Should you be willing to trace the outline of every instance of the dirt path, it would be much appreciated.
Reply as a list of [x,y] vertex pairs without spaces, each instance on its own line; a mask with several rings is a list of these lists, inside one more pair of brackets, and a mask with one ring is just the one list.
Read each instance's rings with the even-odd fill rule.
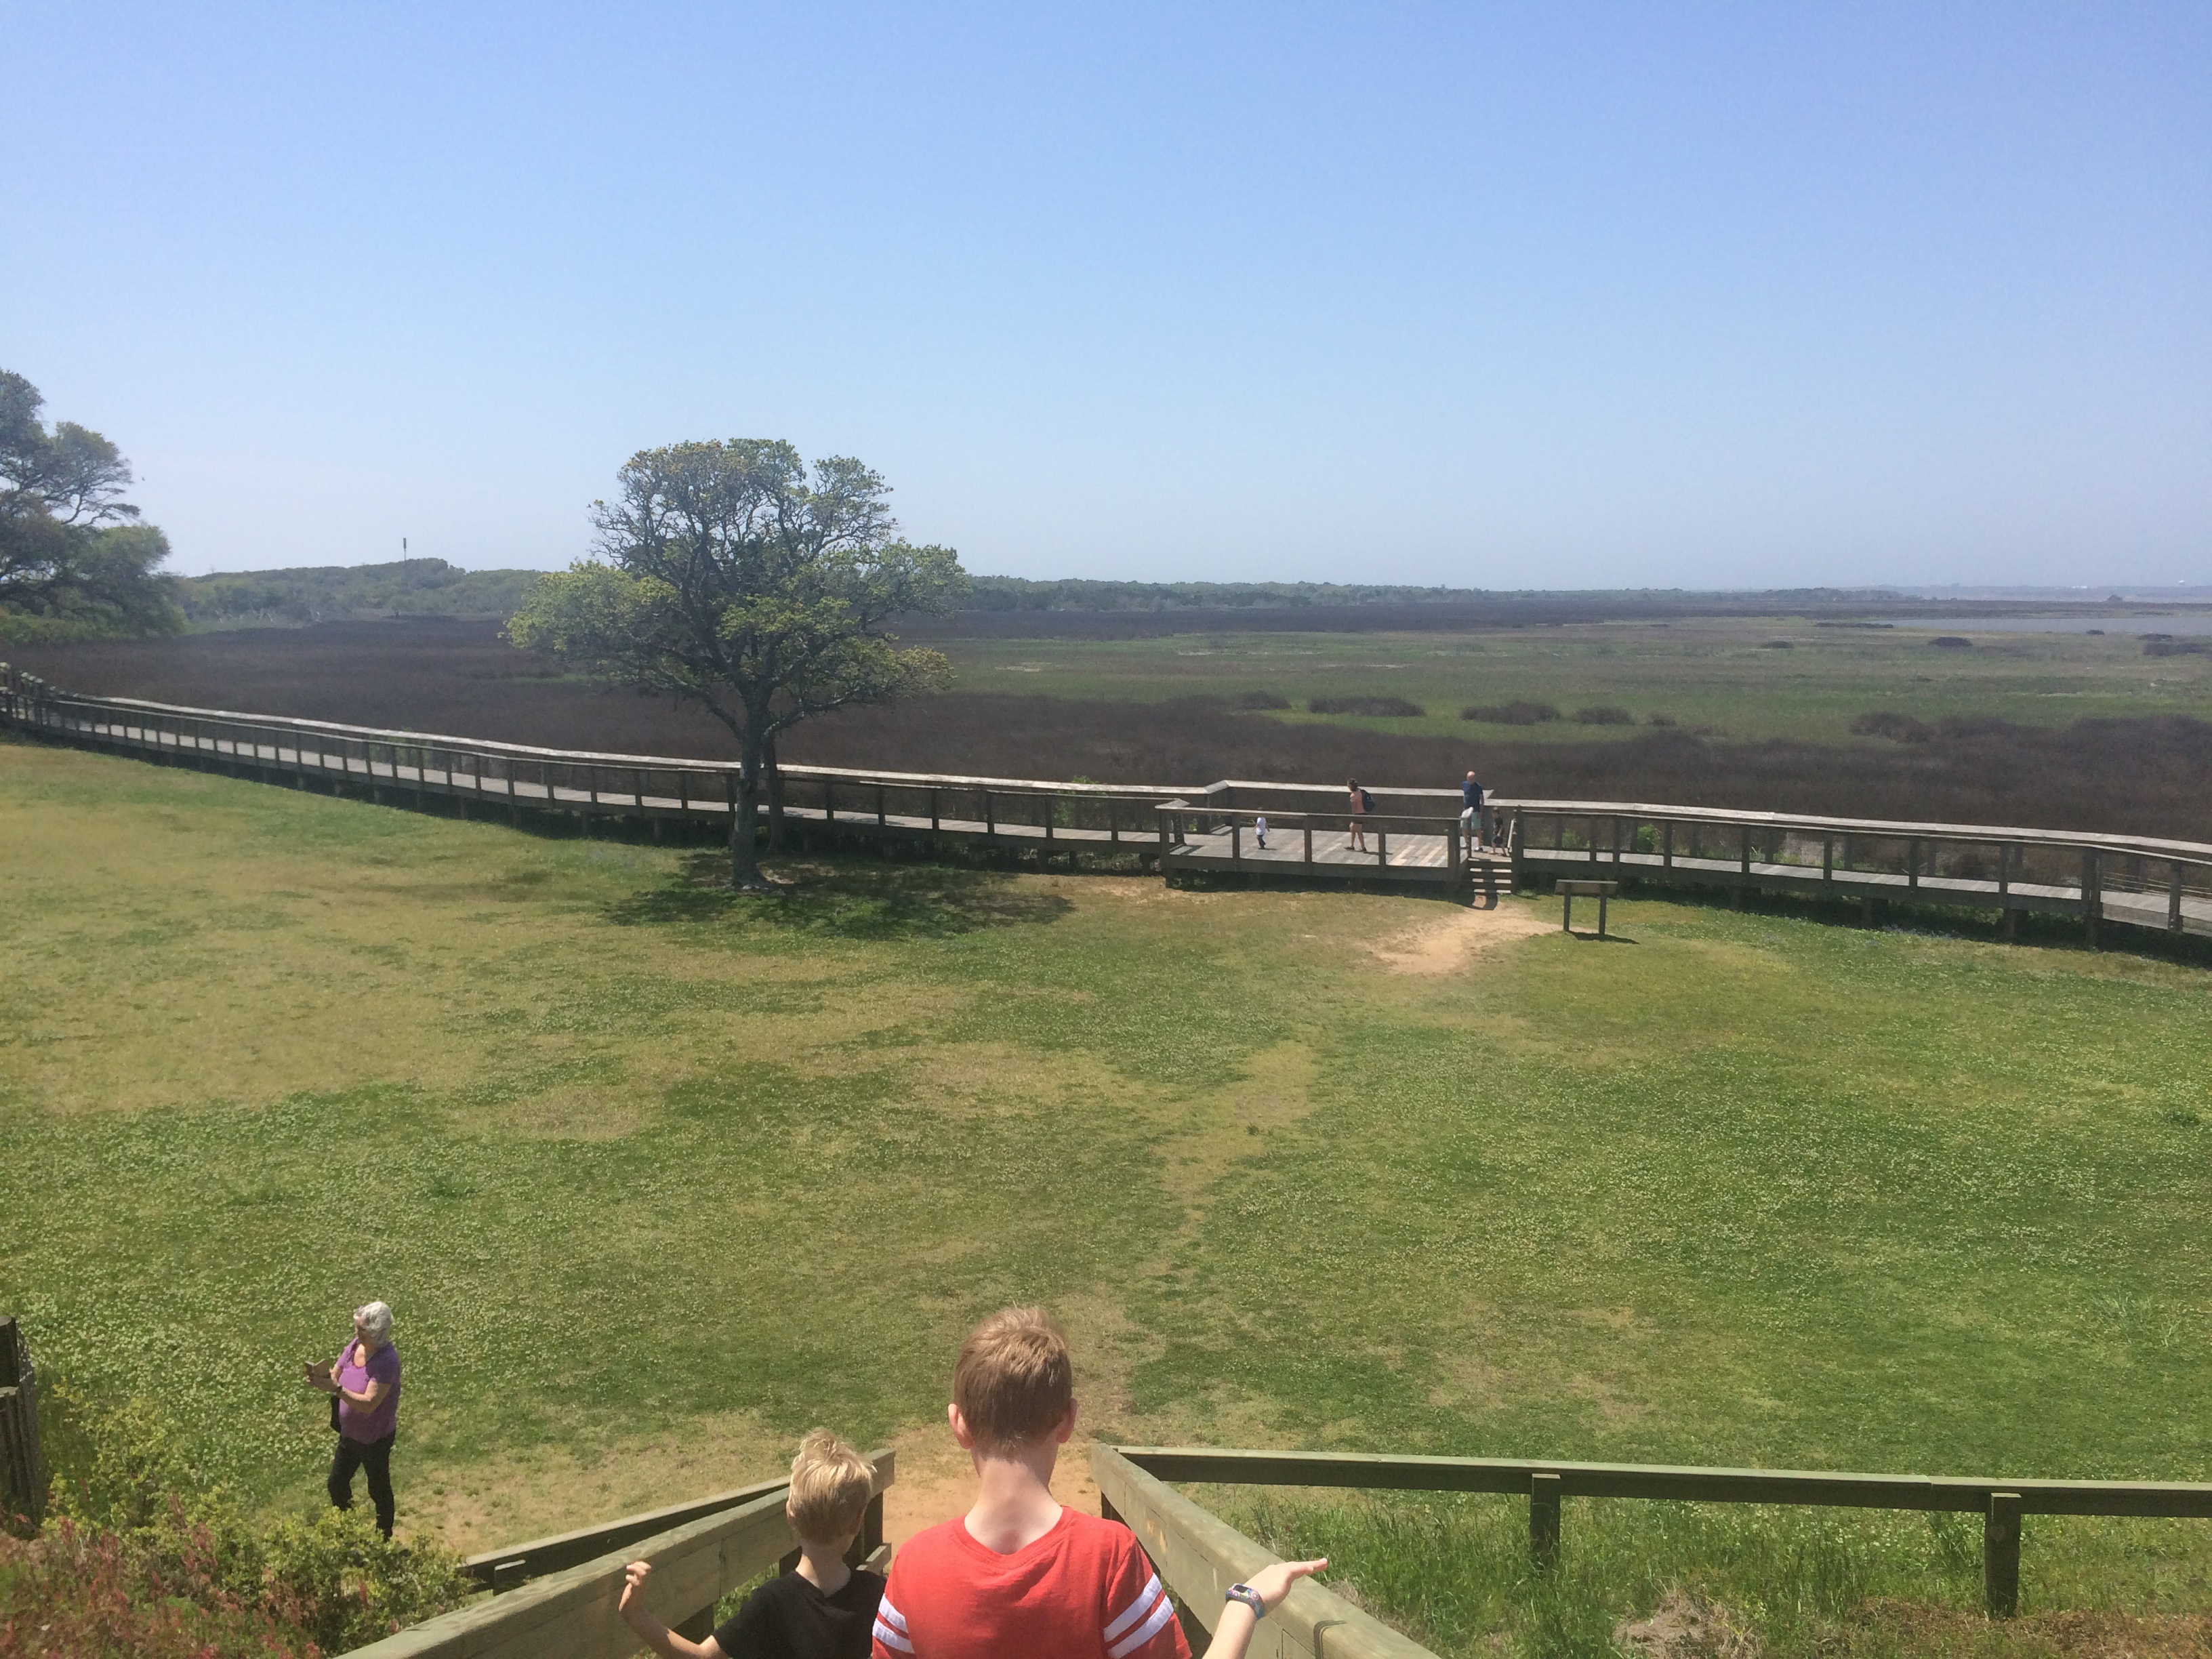
[[1458,909],[1442,920],[1426,922],[1369,946],[1373,954],[1390,972],[1435,976],[1459,969],[1474,953],[1550,930],[1551,924],[1525,902],[1502,902],[1494,908],[1478,908]]
[[[897,1442],[898,1469],[896,1480],[885,1495],[885,1537],[896,1547],[929,1526],[965,1513],[975,1499],[975,1477],[969,1456],[952,1439],[948,1427],[941,1423]],[[1061,1450],[1053,1484],[1054,1495],[1062,1505],[1094,1516],[1099,1513],[1099,1492],[1088,1471],[1087,1440],[1080,1436]]]

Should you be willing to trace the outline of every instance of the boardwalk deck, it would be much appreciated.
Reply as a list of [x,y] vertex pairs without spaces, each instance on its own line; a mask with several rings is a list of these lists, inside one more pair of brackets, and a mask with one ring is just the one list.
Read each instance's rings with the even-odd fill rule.
[[[2212,844],[2020,827],[1888,822],[1658,804],[1492,799],[1486,825],[1492,848],[1469,855],[1454,788],[1376,788],[1363,850],[1352,846],[1341,787],[1230,779],[1206,786],[1106,785],[788,765],[783,769],[785,817],[801,830],[969,844],[1027,855],[1091,854],[1179,874],[1225,872],[1315,882],[1387,882],[1504,891],[1564,878],[1858,899],[1869,920],[1884,902],[1999,911],[2008,937],[2022,911],[2077,917],[2094,942],[2100,924],[2212,937]],[[738,789],[732,764],[675,757],[601,754],[69,694],[0,665],[0,723],[49,738],[289,782],[520,817],[524,811],[595,818],[729,825]],[[1271,829],[1265,848],[1256,834],[1262,815]]]
[[[1260,844],[1255,826],[1241,823],[1206,831],[1187,830],[1181,842],[1170,845],[1164,862],[1170,872],[1204,870],[1336,881],[1389,880],[1446,884],[1467,878],[1468,870],[1453,867],[1453,840],[1445,834],[1369,830],[1364,850],[1354,848],[1347,829],[1315,827],[1310,843],[1304,823],[1278,822],[1271,825],[1266,845]],[[1476,854],[1471,861],[1474,880],[1482,881],[1486,866],[1491,885],[1510,887],[1512,866],[1503,852]]]

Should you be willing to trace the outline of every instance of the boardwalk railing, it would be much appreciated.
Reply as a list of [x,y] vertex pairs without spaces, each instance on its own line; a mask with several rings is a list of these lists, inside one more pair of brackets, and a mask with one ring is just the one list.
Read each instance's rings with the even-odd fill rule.
[[[785,1510],[788,1482],[779,1480],[472,1558],[468,1569],[498,1593],[353,1651],[362,1659],[630,1659],[641,1644],[617,1610],[627,1562],[642,1559],[654,1565],[647,1601],[650,1610],[693,1641],[707,1638],[717,1601],[747,1581],[791,1561],[793,1537]],[[883,1557],[882,1493],[895,1480],[894,1454],[880,1449],[869,1455],[876,1471],[875,1493],[852,1555],[854,1563]]]
[[[452,802],[458,811],[502,813],[515,822],[525,811],[661,823],[681,819],[727,827],[735,809],[739,768],[736,763],[580,751],[68,693],[0,663],[0,721],[59,739],[363,795],[374,801]],[[1131,852],[1150,858],[1156,834],[1152,809],[1163,799],[1205,791],[1188,786],[1105,785],[784,764],[779,769],[785,817],[799,825],[916,835],[1042,851]]]
[[[1174,1490],[1143,1464],[1144,1451],[1096,1443],[1091,1449],[1091,1471],[1100,1492],[1102,1514],[1130,1526],[1176,1604],[1194,1651],[1201,1651],[1227,1589],[1280,1559]],[[1283,1604],[1261,1622],[1249,1652],[1258,1659],[1435,1659],[1431,1651],[1312,1580],[1295,1584]]]
[[26,1523],[34,1530],[43,1519],[48,1474],[39,1431],[37,1375],[28,1346],[15,1316],[0,1316],[0,1524]]
[[1378,811],[1356,815],[1341,805],[1333,811],[1258,811],[1176,799],[1156,807],[1162,867],[1169,871],[1218,867],[1251,872],[1354,878],[1364,877],[1444,883],[1455,886],[1468,879],[1474,857],[1458,817]]
[[1641,804],[1521,799],[1497,803],[1509,818],[1516,878],[1595,875],[1656,884],[1807,893],[1859,899],[1869,917],[1885,899],[2000,911],[2009,938],[2022,911],[2078,916],[2094,943],[2100,922],[2109,921],[2164,932],[2212,934],[2212,845],[2144,837],[2006,827],[1870,820]]
[[[2212,1518],[2212,1484],[1993,1479],[1489,1459],[1097,1445],[1091,1463],[1101,1492],[1126,1516],[1126,1502],[1151,1502],[1172,1482],[1492,1493],[1527,1497],[1531,1560],[1545,1568],[1556,1559],[1561,1539],[1561,1500],[1567,1497],[1796,1505],[1974,1513],[1984,1518],[1984,1585],[1986,1607],[2000,1617],[2017,1611],[2022,1517],[2031,1514]],[[1187,1564],[1182,1595],[1197,1601],[1202,1564],[1222,1553],[1221,1532],[1248,1551],[1231,1564],[1241,1574],[1277,1559],[1178,1497],[1215,1532],[1199,1528],[1182,1510],[1152,1510],[1166,1532],[1187,1531],[1152,1553],[1165,1577],[1170,1561]],[[1340,1647],[1332,1630],[1330,1652],[1382,1650]],[[1219,1589],[1207,1589],[1206,1607],[1219,1605]]]
[[[2023,911],[2079,918],[2094,944],[2103,923],[2212,935],[2212,844],[2027,828],[1894,822],[1650,804],[1492,799],[1472,849],[1460,827],[1457,789],[1374,788],[1364,850],[1350,845],[1348,806],[1341,787],[1235,780],[1197,786],[1091,784],[792,765],[780,769],[784,814],[799,832],[929,839],[1032,854],[1090,854],[1158,864],[1164,873],[1208,868],[1331,880],[1426,882],[1457,890],[1478,876],[1488,891],[1564,875],[1661,884],[1858,899],[1869,921],[1885,901],[1997,911],[2010,938]],[[0,663],[0,722],[66,741],[419,805],[450,801],[458,812],[549,812],[646,822],[702,821],[727,830],[737,793],[736,763],[567,750],[67,693]],[[1268,817],[1269,845],[1258,846],[1256,823]]]

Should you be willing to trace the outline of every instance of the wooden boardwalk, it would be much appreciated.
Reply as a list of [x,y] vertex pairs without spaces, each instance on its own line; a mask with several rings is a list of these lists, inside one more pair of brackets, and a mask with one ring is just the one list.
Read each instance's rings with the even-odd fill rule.
[[[2012,827],[1889,822],[1642,803],[1493,799],[1486,813],[1480,848],[1468,846],[1455,788],[1376,788],[1359,848],[1352,845],[1345,791],[1336,787],[1229,779],[1206,785],[1109,785],[788,765],[781,769],[785,817],[804,836],[910,839],[1032,856],[1134,861],[1173,880],[1202,872],[1319,883],[1390,882],[1454,892],[1522,890],[1563,878],[1856,900],[1871,921],[1884,905],[1942,906],[2000,913],[2008,937],[2020,914],[2041,912],[2079,919],[2093,941],[2103,925],[2212,937],[2212,844]],[[641,822],[729,825],[737,793],[734,764],[674,757],[600,754],[70,694],[0,665],[0,724],[60,740],[387,800],[520,818],[526,812]]]

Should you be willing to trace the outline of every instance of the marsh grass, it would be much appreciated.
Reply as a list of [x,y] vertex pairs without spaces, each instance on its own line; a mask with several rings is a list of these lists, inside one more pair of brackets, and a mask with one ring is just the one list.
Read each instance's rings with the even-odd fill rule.
[[[296,1373],[372,1295],[392,1303],[409,1382],[397,1468],[404,1519],[435,1503],[502,1541],[769,1474],[813,1424],[880,1442],[938,1419],[959,1332],[993,1305],[1042,1300],[1075,1330],[1086,1424],[1113,1438],[1798,1467],[2197,1479],[2212,1471],[2212,1235],[2204,968],[2188,960],[1844,927],[1787,907],[1740,912],[1632,896],[1613,915],[1633,946],[1589,949],[1553,931],[1487,948],[1443,975],[1393,974],[1369,948],[1461,914],[1383,894],[1170,891],[1161,884],[812,856],[781,861],[782,896],[741,900],[716,885],[708,850],[532,835],[68,750],[0,743],[0,1305],[23,1315],[41,1358],[89,1391],[162,1388],[209,1473],[280,1509],[314,1503],[328,1430]],[[680,1489],[643,1495],[592,1475],[649,1449]]]

